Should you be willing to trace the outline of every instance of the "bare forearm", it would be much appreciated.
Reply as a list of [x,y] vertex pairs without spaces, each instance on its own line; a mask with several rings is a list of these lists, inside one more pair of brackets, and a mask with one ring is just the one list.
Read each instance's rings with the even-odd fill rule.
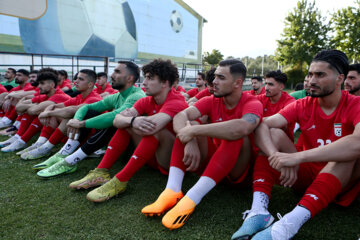
[[173,128],[176,134],[177,133],[181,130],[181,129],[185,127],[186,123],[186,121],[188,121],[189,120],[185,112],[183,111],[179,113],[174,117],[173,122]]
[[76,107],[78,106],[70,106],[65,108],[55,109],[49,112],[49,116],[51,117],[66,118],[72,118],[75,114],[78,108]]
[[255,142],[256,144],[261,150],[265,155],[270,156],[274,153],[278,151],[278,150],[273,143],[273,142],[270,135],[270,130],[268,126],[266,124],[262,123],[261,123],[255,132]]

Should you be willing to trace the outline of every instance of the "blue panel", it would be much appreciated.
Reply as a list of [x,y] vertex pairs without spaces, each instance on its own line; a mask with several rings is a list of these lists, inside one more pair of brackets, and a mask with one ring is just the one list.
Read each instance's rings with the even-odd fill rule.
[[95,35],[93,34],[89,39],[88,41],[82,49],[80,53],[80,55],[94,56],[103,56],[114,57],[115,55],[115,46],[101,39]]
[[123,14],[125,17],[125,21],[127,29],[127,30],[135,40],[137,39],[136,32],[136,25],[133,14],[129,5],[128,2],[126,2],[122,4],[123,10]]

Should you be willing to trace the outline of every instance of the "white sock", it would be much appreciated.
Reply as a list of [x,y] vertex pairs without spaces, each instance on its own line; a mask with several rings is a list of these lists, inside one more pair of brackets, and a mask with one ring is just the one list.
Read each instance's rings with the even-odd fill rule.
[[16,141],[22,144],[26,144],[26,142],[25,142],[20,138]]
[[5,123],[5,124],[9,124],[13,121],[8,118],[7,117],[3,117],[1,121]]
[[204,176],[202,176],[194,186],[187,192],[186,196],[187,196],[192,200],[194,201],[196,205],[200,203],[201,199],[213,188],[216,186],[216,182],[211,178]]
[[262,192],[257,191],[253,193],[253,200],[251,210],[255,210],[263,212],[268,212],[267,209],[268,209],[269,199],[268,195]]
[[44,137],[40,136],[36,142],[37,143],[41,143],[42,144],[48,141],[48,139]]
[[286,226],[290,231],[293,235],[295,235],[304,223],[308,221],[311,217],[311,214],[309,210],[304,207],[300,206],[296,206],[292,211],[288,213],[284,216],[283,217],[286,221],[288,223],[292,223],[290,224],[286,224]]
[[87,157],[88,155],[84,153],[82,149],[80,147],[77,151],[70,155],[65,158],[65,161],[71,165],[73,165]]
[[182,187],[182,184],[185,173],[180,169],[176,167],[170,167],[169,171],[169,175],[166,187],[174,191],[175,192],[180,192]]
[[48,141],[47,141],[40,147],[43,148],[52,149],[55,145],[52,144]]
[[15,121],[13,125],[18,129],[19,129],[20,123],[20,121]]
[[59,152],[61,153],[59,154],[65,155],[69,155],[74,152],[76,148],[80,145],[80,142],[76,140],[70,139],[68,139],[66,143],[64,145]]

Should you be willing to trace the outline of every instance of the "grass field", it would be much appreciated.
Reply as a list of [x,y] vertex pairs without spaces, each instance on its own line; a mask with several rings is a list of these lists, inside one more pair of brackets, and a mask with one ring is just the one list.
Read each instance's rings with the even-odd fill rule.
[[[127,191],[122,195],[101,204],[95,204],[88,201],[85,197],[88,191],[75,191],[67,187],[69,183],[82,177],[97,165],[99,159],[87,159],[80,163],[78,171],[72,174],[48,180],[43,180],[37,177],[31,166],[41,161],[23,161],[13,153],[0,153],[0,217],[0,239],[230,239],[231,235],[242,223],[242,212],[250,207],[252,195],[251,189],[240,189],[224,184],[220,184],[205,197],[184,227],[178,230],[170,231],[161,225],[161,218],[148,218],[139,213],[142,208],[156,199],[163,189],[166,183],[167,177],[152,169],[145,167],[138,172],[129,183]],[[343,208],[332,204],[302,228],[295,239],[330,240],[347,239],[357,240],[360,236],[360,201],[358,198],[349,208]],[[292,209],[299,200],[299,196],[289,189],[276,187],[273,192],[269,211],[275,215],[277,212],[284,214]],[[192,186],[197,179],[196,175],[188,174],[182,187],[185,192]],[[124,161],[118,161],[110,173],[114,174],[122,168]],[[1,137],[1,141],[7,138]]]

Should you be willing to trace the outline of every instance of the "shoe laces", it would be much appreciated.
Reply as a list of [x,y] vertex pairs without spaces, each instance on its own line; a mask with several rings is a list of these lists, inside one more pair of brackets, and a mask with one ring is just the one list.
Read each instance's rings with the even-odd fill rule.
[[279,220],[278,224],[281,225],[284,230],[283,234],[285,234],[278,239],[292,239],[289,237],[294,235],[295,234],[291,232],[291,230],[294,224],[287,221],[289,220],[285,217],[284,219],[280,213],[277,213],[277,216]]
[[247,210],[242,213],[243,215],[242,219],[243,218],[244,221],[247,216],[251,211],[252,210]]

